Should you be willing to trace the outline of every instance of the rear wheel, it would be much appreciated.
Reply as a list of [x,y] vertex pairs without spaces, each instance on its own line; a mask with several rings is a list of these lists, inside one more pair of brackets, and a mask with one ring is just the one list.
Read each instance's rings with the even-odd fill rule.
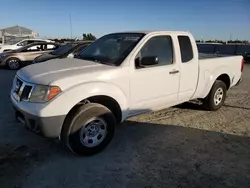
[[210,92],[206,98],[204,99],[203,103],[203,107],[208,110],[213,111],[218,110],[223,105],[226,98],[226,94],[227,90],[226,84],[222,81],[218,80],[216,80]]
[[6,63],[8,68],[12,70],[16,70],[20,68],[21,66],[21,61],[17,58],[9,58]]
[[61,140],[73,153],[81,155],[92,155],[97,153],[101,151],[109,144],[113,137],[116,125],[116,121],[114,116],[110,110],[104,106],[94,103],[88,103],[75,109],[69,114],[65,121],[61,134]]

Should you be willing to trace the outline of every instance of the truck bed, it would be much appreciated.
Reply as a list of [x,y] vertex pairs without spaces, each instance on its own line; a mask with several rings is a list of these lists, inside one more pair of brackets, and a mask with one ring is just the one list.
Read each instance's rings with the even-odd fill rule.
[[234,55],[230,55],[218,54],[211,54],[199,53],[199,57],[200,61],[202,59],[209,59],[223,57],[229,57]]
[[199,77],[197,89],[195,94],[193,98],[205,98],[213,84],[215,79],[222,74],[226,74],[231,78],[230,82],[230,86],[234,86],[239,80],[241,76],[241,66],[242,56],[238,55],[238,56],[227,55],[207,54],[199,54]]

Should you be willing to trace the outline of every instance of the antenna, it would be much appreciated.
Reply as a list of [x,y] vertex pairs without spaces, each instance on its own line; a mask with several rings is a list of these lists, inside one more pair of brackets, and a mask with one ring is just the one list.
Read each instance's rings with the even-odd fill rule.
[[72,40],[72,25],[71,18],[71,14],[69,14],[70,24],[70,34]]

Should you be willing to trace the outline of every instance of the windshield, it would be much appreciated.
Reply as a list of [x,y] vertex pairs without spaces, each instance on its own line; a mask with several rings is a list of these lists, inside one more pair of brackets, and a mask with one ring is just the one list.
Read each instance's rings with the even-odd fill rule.
[[6,41],[6,45],[7,44],[11,45],[16,44],[23,40],[23,38],[21,38],[15,37],[17,38],[12,38]]
[[71,44],[68,44],[64,45],[60,47],[52,52],[50,53],[53,55],[62,55],[70,51],[75,45]]
[[145,34],[139,33],[116,33],[114,34],[109,34],[102,37],[82,51],[79,55],[78,58],[97,62],[105,64],[116,65],[114,66],[119,66],[136,45],[142,38]]

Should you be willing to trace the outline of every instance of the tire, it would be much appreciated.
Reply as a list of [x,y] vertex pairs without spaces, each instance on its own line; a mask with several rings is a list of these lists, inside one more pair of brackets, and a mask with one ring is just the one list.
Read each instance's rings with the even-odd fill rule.
[[204,99],[203,103],[203,107],[207,110],[211,111],[215,111],[221,108],[221,107],[224,103],[226,98],[227,89],[226,85],[223,81],[217,80],[216,80],[214,84],[207,97]]
[[66,118],[62,130],[60,138],[63,144],[75,154],[82,155],[93,155],[98,153],[104,149],[108,145],[112,139],[115,131],[116,124],[116,120],[112,112],[106,107],[99,104],[93,103],[87,103],[72,110]]
[[6,62],[7,67],[11,70],[18,70],[21,66],[21,61],[17,58],[9,58]]

